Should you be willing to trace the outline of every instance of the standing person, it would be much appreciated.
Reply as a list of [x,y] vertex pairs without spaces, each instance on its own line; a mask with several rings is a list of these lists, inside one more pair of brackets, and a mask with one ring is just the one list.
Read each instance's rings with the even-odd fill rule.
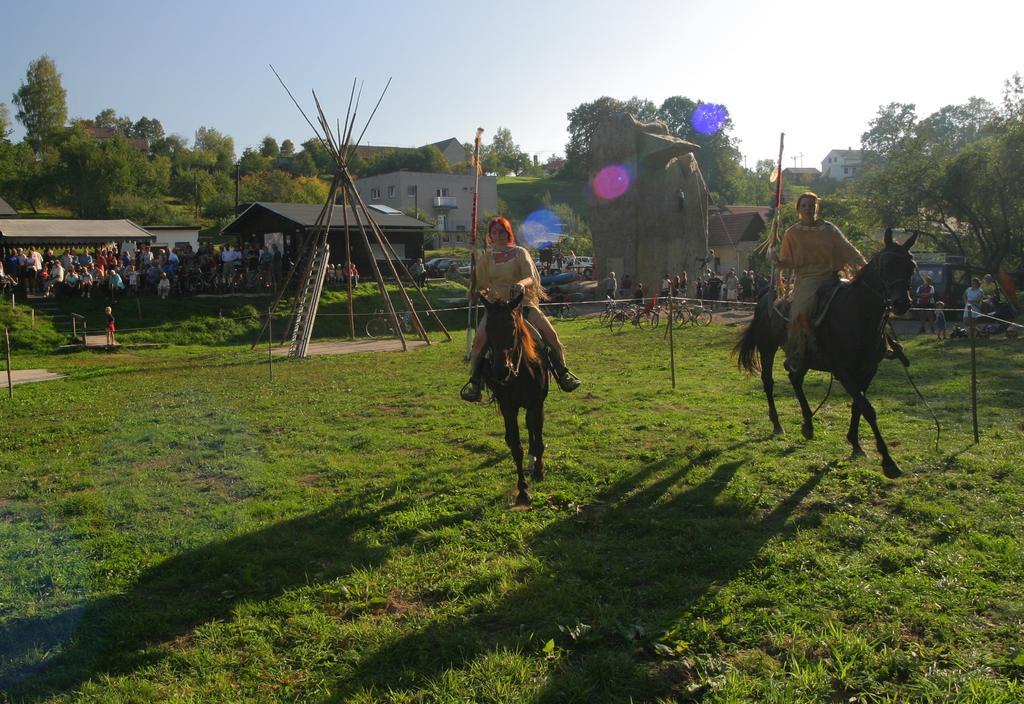
[[112,308],[108,305],[104,311],[106,315],[106,343],[107,347],[113,347],[116,343],[115,339],[116,325],[115,319],[112,313]]
[[686,298],[688,290],[688,273],[684,270],[677,276],[678,282],[678,297]]
[[672,281],[668,274],[665,272],[660,284],[659,297],[663,299],[667,299],[671,295]]
[[[487,230],[487,250],[474,253],[477,291],[476,295],[485,291],[493,298],[506,301],[518,296],[523,297],[520,306],[523,317],[540,332],[549,350],[549,356],[557,383],[563,391],[570,392],[579,387],[581,382],[566,366],[564,348],[555,330],[538,305],[542,292],[539,273],[527,250],[516,245],[511,223],[504,217],[495,217],[489,224]],[[470,359],[471,377],[461,391],[461,397],[467,401],[479,401],[481,397],[484,348],[486,344],[486,312],[480,319]]]
[[935,332],[934,321],[931,309],[932,309],[935,290],[930,277],[925,276],[922,284],[916,289],[916,299],[917,307],[922,308],[919,312],[920,326],[919,333],[925,333],[926,323],[929,327],[931,332]]
[[354,288],[358,286],[359,280],[359,273],[357,268],[353,262],[350,261],[346,263],[344,270],[346,278],[346,282],[351,280],[351,286]]
[[739,297],[740,285],[739,279],[734,269],[730,269],[725,279],[726,299],[730,303],[738,301]]
[[605,281],[605,288],[606,298],[615,299],[618,286],[616,276],[614,271],[610,271]]
[[935,304],[934,317],[935,330],[938,340],[946,340],[946,321],[944,311],[944,303],[940,301]]
[[629,274],[628,273],[623,276],[621,283],[620,298],[629,298],[632,293],[633,283]]
[[833,277],[837,271],[850,267],[858,269],[866,263],[865,259],[833,223],[819,219],[820,200],[816,193],[806,192],[798,198],[796,206],[800,221],[785,231],[779,252],[771,250],[770,254],[782,268],[792,269],[795,278],[786,343],[786,366],[791,373],[805,371],[814,348],[813,329],[811,318],[816,302],[816,293],[819,286]]
[[423,288],[425,285],[426,275],[426,271],[421,258],[417,258],[411,267],[410,272],[413,277],[414,281],[418,287]]
[[980,307],[985,294],[981,286],[981,280],[977,277],[972,277],[970,287],[963,293],[963,299],[965,306],[963,316],[966,322],[966,318],[977,318],[980,314]]
[[753,300],[753,286],[754,280],[752,271],[744,270],[739,278],[740,292],[740,301],[748,302]]

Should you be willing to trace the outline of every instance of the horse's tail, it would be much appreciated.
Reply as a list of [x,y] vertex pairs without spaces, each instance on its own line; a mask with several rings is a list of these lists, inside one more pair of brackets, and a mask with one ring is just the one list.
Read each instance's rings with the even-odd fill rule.
[[761,297],[756,306],[752,320],[745,330],[741,333],[734,346],[732,352],[737,359],[737,364],[740,369],[752,374],[760,373],[760,360],[757,354],[758,344],[767,336],[771,334],[770,323],[771,307],[775,298],[770,291]]

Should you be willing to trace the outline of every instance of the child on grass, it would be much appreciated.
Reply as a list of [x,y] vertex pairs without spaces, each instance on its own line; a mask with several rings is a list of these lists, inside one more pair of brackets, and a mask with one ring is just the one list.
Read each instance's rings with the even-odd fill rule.
[[940,301],[935,303],[935,308],[933,312],[934,322],[937,339],[942,340],[946,339],[946,321],[944,313],[944,303]]

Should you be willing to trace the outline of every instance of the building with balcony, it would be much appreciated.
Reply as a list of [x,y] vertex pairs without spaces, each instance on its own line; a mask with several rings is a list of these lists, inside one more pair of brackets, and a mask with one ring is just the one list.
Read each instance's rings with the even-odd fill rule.
[[[471,171],[467,173],[451,174],[400,171],[369,177],[361,178],[356,181],[356,187],[367,205],[383,205],[405,212],[411,212],[433,223],[440,241],[446,243],[468,242],[472,225],[473,191],[476,176]],[[480,190],[478,208],[480,221],[487,214],[497,214],[498,204],[496,176],[480,175],[479,180]]]

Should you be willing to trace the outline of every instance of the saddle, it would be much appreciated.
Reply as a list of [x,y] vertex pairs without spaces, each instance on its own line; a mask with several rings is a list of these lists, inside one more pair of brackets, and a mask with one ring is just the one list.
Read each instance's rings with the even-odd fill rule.
[[[820,285],[816,292],[816,303],[814,311],[811,317],[812,326],[816,328],[823,322],[836,295],[844,287],[850,283],[838,277],[834,277]],[[785,321],[789,323],[790,300],[774,302],[774,311]]]

